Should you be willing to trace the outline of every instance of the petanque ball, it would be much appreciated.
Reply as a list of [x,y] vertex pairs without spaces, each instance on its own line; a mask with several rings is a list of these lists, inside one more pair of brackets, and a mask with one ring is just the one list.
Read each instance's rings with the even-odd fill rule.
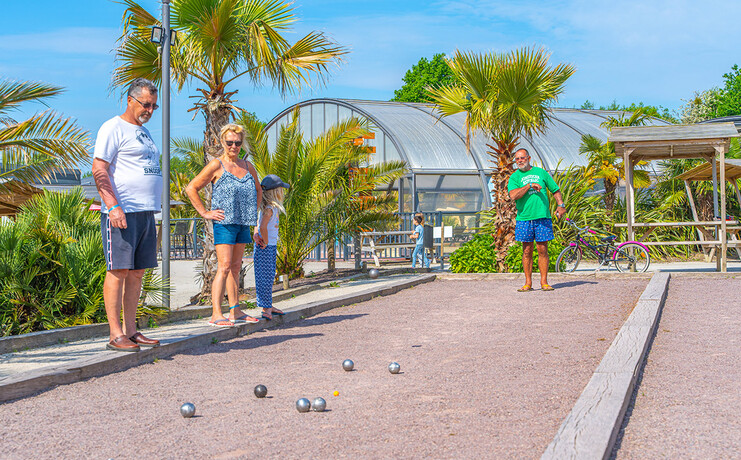
[[343,361],[342,366],[345,371],[352,371],[354,367],[354,363],[352,360],[348,359],[347,359]]
[[398,363],[394,362],[393,362],[389,364],[388,369],[391,374],[398,374],[400,371],[400,366]]
[[257,385],[254,389],[254,393],[257,398],[263,398],[267,395],[267,391],[268,391],[265,385],[259,384],[261,385]]
[[319,397],[318,397],[316,398],[315,398],[311,405],[312,406],[312,410],[316,412],[323,412],[326,408],[326,402],[323,398]]
[[369,270],[368,274],[370,279],[376,279],[379,277],[379,273],[377,269],[373,268]]
[[311,409],[311,405],[310,401],[306,398],[300,398],[296,403],[296,409],[300,412],[307,412]]
[[194,416],[195,412],[195,408],[194,404],[190,403],[185,403],[181,406],[180,411],[181,415],[185,418],[190,418]]

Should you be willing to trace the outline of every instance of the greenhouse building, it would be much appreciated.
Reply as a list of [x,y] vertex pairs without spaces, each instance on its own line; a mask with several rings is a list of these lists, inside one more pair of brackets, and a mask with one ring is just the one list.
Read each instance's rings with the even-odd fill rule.
[[[490,180],[492,161],[487,153],[489,140],[481,131],[473,133],[469,152],[466,146],[465,113],[440,118],[431,104],[335,99],[311,99],[288,108],[271,120],[266,127],[272,152],[281,126],[287,123],[295,109],[299,109],[299,125],[305,139],[317,137],[339,121],[354,117],[366,119],[370,124],[375,137],[364,142],[375,149],[373,161],[403,160],[408,166],[409,174],[391,187],[399,193],[399,212],[415,212],[473,213],[491,207]],[[586,165],[586,157],[578,153],[582,135],[589,134],[607,141],[608,131],[599,125],[610,116],[618,116],[622,112],[555,108],[545,134],[521,138],[521,146],[529,150],[534,163],[550,171],[574,165]],[[669,124],[663,120],[652,119],[650,124]]]

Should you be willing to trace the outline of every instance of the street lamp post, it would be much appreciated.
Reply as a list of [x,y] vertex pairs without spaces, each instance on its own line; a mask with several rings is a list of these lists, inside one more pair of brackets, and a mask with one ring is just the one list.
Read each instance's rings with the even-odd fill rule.
[[162,96],[161,106],[162,110],[162,166],[163,186],[162,207],[162,272],[163,279],[166,283],[163,289],[162,301],[165,308],[170,309],[170,186],[170,50],[171,42],[170,19],[170,0],[162,0],[162,25],[163,29],[161,49],[162,77],[162,86],[161,90]]

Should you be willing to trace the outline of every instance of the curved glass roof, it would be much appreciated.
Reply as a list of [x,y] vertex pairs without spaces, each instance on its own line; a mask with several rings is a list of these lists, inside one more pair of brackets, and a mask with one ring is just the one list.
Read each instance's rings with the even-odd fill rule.
[[[367,119],[373,126],[376,138],[366,142],[376,148],[374,160],[380,161],[398,159],[406,161],[412,173],[422,174],[459,173],[469,174],[490,173],[492,164],[487,145],[490,141],[484,133],[479,131],[472,133],[471,152],[466,151],[465,114],[458,114],[448,117],[439,118],[431,104],[408,103],[339,99],[311,99],[300,103],[285,110],[268,123],[269,147],[273,149],[280,126],[286,123],[291,113],[296,107],[300,108],[300,125],[305,137],[316,137],[337,122],[354,116]],[[598,126],[610,116],[618,116],[623,112],[554,108],[545,132],[531,138],[521,137],[521,145],[528,149],[535,162],[549,171],[573,165],[586,165],[587,158],[578,153],[582,135],[589,134],[604,140],[608,138],[608,131]],[[649,125],[665,125],[670,123],[660,119],[651,118]]]

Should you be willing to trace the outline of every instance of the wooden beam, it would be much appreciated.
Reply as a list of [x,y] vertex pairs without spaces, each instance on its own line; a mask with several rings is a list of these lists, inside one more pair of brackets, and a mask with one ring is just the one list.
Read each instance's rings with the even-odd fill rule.
[[725,156],[726,150],[725,145],[716,147],[720,156],[720,178],[721,190],[720,189],[721,210],[721,272],[727,272],[727,257],[728,239],[727,230],[726,197]]

